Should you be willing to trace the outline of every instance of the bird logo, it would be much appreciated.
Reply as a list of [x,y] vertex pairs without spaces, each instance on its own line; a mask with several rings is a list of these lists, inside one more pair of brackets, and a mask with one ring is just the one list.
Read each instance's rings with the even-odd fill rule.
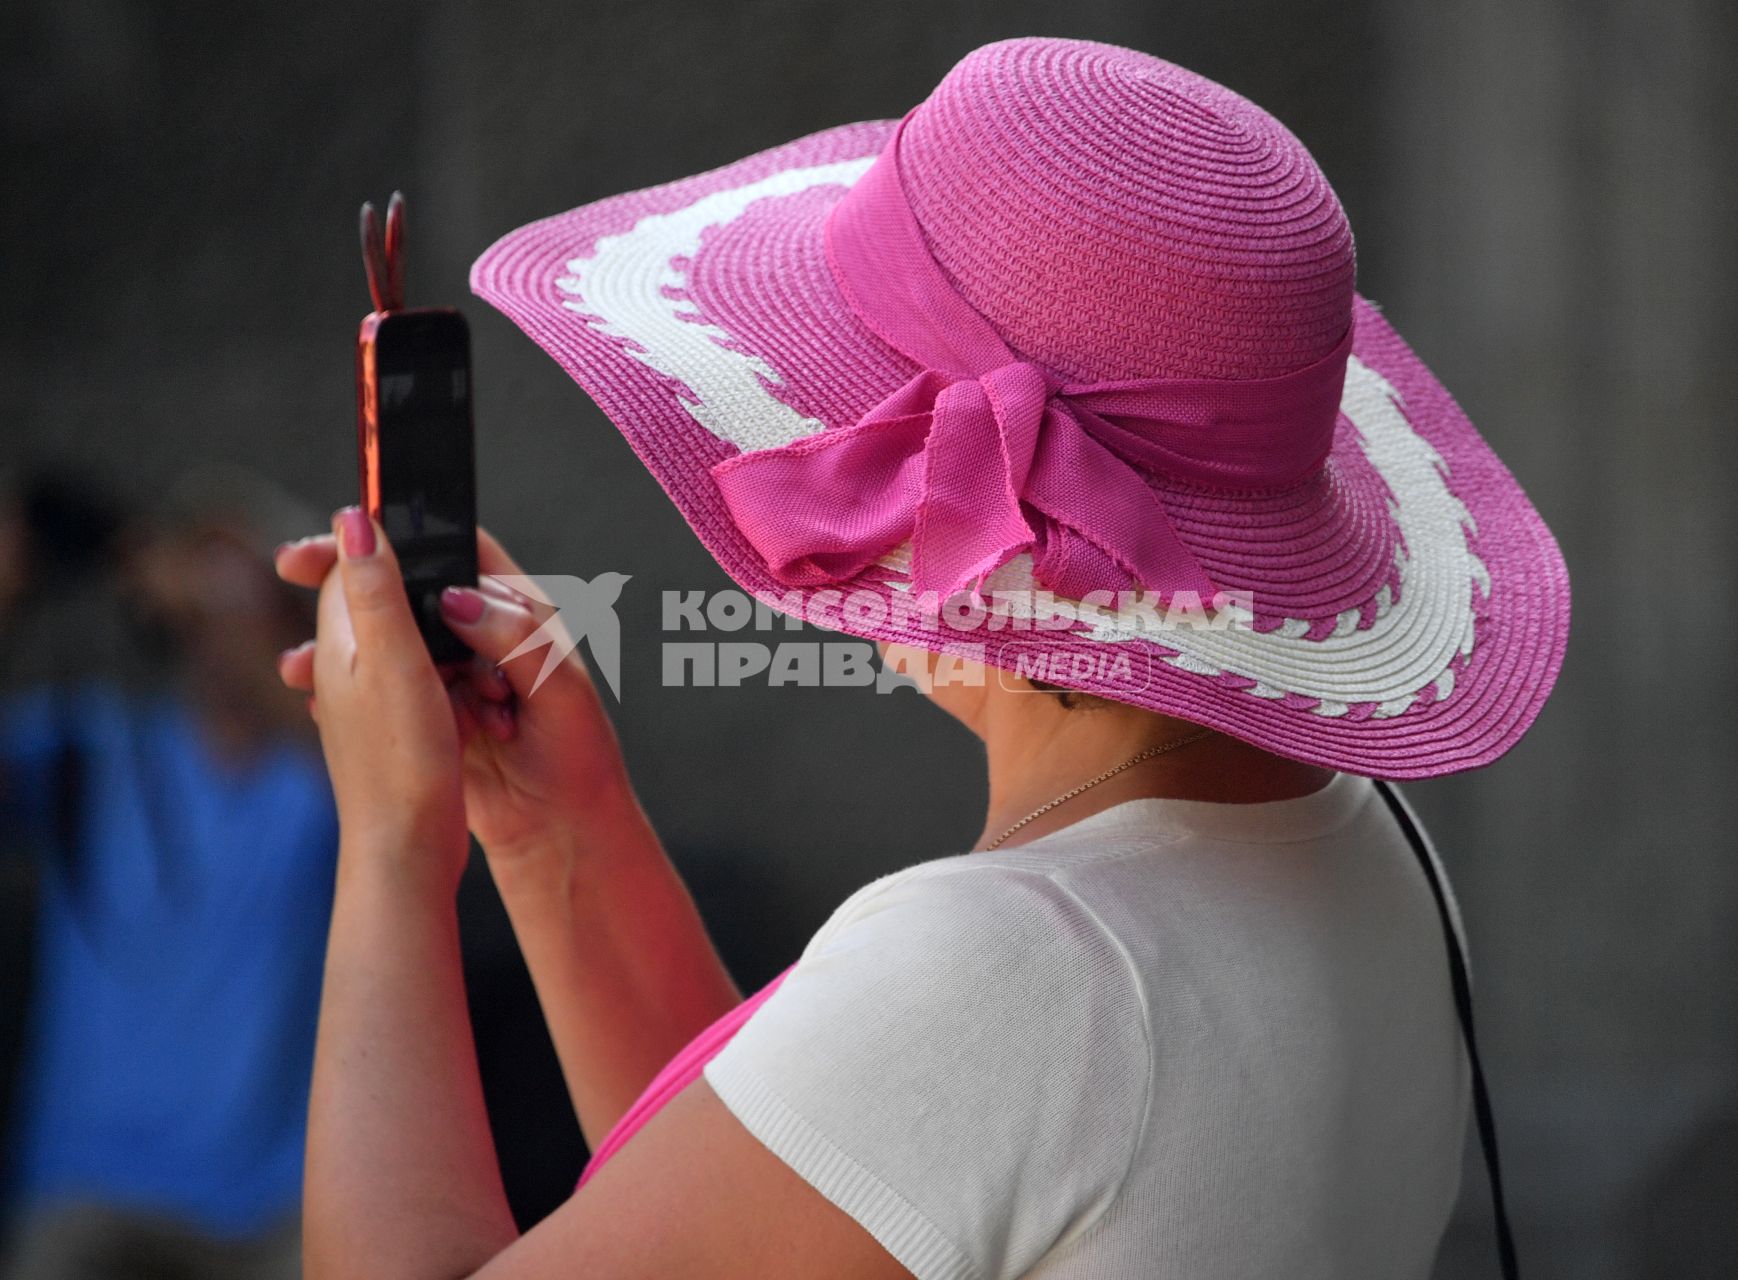
[[597,574],[590,581],[570,575],[493,575],[504,585],[555,610],[505,658],[510,660],[547,644],[543,665],[531,688],[533,694],[560,662],[576,649],[581,638],[587,642],[593,662],[620,703],[620,624],[614,608],[630,575],[611,571]]

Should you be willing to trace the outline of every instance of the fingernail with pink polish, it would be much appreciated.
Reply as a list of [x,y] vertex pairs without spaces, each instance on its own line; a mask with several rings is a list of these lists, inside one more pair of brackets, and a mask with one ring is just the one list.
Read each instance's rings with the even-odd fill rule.
[[481,617],[485,608],[485,602],[481,594],[469,588],[447,587],[441,594],[442,613],[449,619],[462,624],[476,623]]
[[359,559],[371,556],[375,550],[375,535],[373,526],[367,515],[360,507],[353,506],[342,509],[337,516],[340,544],[345,557],[349,559]]

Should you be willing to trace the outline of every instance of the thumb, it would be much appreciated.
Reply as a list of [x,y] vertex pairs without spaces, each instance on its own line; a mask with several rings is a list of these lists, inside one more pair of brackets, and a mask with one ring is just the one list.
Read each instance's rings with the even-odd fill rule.
[[541,618],[522,603],[485,589],[448,587],[441,596],[442,618],[478,655],[501,670],[518,698],[527,698],[560,661],[572,653],[576,644],[556,613]]
[[335,513],[333,525],[338,545],[338,569],[354,641],[359,651],[378,653],[398,652],[410,644],[421,650],[422,643],[400,575],[397,559],[379,526],[360,507],[352,506]]

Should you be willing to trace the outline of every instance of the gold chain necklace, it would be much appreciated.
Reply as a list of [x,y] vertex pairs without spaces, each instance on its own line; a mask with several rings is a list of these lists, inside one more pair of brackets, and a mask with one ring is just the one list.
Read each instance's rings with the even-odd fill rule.
[[993,850],[1025,826],[1064,803],[1116,775],[1146,760],[1201,740],[1214,731],[1210,729],[1202,729],[1177,739],[1144,750],[1122,763],[1046,803],[1009,827],[984,847],[984,851]]

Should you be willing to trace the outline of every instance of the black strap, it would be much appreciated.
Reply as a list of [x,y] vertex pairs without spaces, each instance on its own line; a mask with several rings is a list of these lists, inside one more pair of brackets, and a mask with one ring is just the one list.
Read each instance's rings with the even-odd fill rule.
[[1517,1280],[1518,1264],[1503,1192],[1495,1121],[1477,1049],[1472,1010],[1470,985],[1463,955],[1438,868],[1411,813],[1392,786],[1381,780],[1375,780],[1375,787],[1400,826],[1426,874],[1444,931],[1454,998],[1470,1064],[1474,1111],[1491,1193],[1500,1267],[1504,1280]]

